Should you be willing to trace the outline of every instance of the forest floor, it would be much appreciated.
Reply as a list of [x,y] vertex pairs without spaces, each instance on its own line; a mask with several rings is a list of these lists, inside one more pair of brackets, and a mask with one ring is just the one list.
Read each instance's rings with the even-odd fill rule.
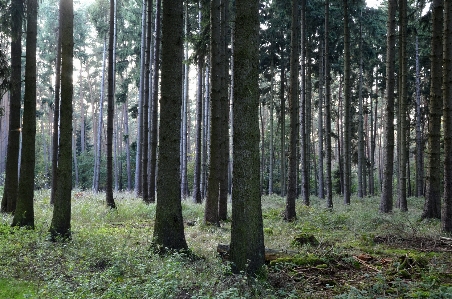
[[108,210],[104,203],[104,195],[80,191],[73,191],[72,208],[72,240],[62,243],[49,243],[47,234],[52,214],[48,191],[37,191],[35,197],[35,230],[11,228],[11,215],[0,215],[0,298],[248,298],[452,298],[452,240],[440,232],[439,220],[420,221],[423,198],[409,198],[409,212],[384,215],[378,212],[379,198],[352,199],[351,206],[344,206],[341,198],[335,197],[333,211],[325,209],[323,200],[312,196],[310,208],[297,203],[297,220],[288,224],[281,219],[285,201],[279,196],[263,196],[265,247],[279,251],[280,258],[268,263],[263,274],[256,278],[231,274],[229,264],[217,254],[217,244],[230,244],[230,222],[223,222],[219,228],[202,224],[204,206],[182,201],[187,243],[193,255],[176,253],[165,256],[156,255],[150,250],[155,216],[155,204],[147,205],[129,193],[115,193],[118,210]]

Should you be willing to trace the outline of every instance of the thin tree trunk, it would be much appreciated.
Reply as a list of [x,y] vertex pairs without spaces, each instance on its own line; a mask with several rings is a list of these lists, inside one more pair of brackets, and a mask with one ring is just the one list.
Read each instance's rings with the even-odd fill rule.
[[416,49],[416,185],[416,191],[415,196],[418,197],[423,196],[423,176],[422,153],[423,151],[422,146],[421,121],[421,117],[422,117],[421,113],[420,92],[420,76],[419,53],[419,44],[418,37],[416,34],[416,41],[415,45]]
[[[280,178],[281,189],[280,194],[283,198],[286,194],[286,158],[285,135],[285,120],[286,108],[285,101],[286,103],[285,92],[285,69],[283,61],[283,58],[281,58],[281,72],[280,79],[281,77],[280,88],[280,101],[281,109],[280,116],[281,132],[280,141],[281,143],[280,162],[281,165]],[[283,56],[283,53],[280,54]]]
[[93,178],[93,191],[98,193],[99,189],[100,171],[101,157],[102,141],[103,119],[103,112],[104,92],[105,80],[106,58],[106,35],[104,36],[103,59],[101,85],[99,104],[98,128],[97,135],[97,153],[95,157],[94,173]]
[[326,202],[327,208],[331,209],[333,208],[332,193],[332,171],[331,167],[332,161],[332,154],[331,137],[332,133],[331,124],[331,76],[330,72],[329,51],[329,0],[325,0],[325,46],[324,50],[325,70],[325,119],[326,141],[326,197],[327,201]]
[[308,106],[306,80],[307,75],[306,64],[307,60],[306,57],[306,44],[307,46],[306,37],[306,0],[301,0],[301,58],[300,95],[300,124],[299,128],[300,142],[300,163],[302,168],[301,173],[301,191],[302,199],[305,205],[309,205],[309,175],[308,162],[309,156],[308,152],[309,150],[308,145],[309,123],[309,119],[307,115]]
[[203,62],[203,58],[198,56],[198,63],[197,86],[197,99],[196,116],[197,114],[196,123],[196,134],[195,141],[196,139],[195,152],[194,179],[193,188],[193,201],[198,204],[202,203],[201,190],[201,154],[202,150],[201,146],[202,136],[202,103],[203,97],[202,92]]
[[142,148],[141,143],[143,132],[143,117],[144,95],[143,97],[144,89],[145,67],[145,58],[146,38],[147,4],[147,0],[143,0],[142,5],[141,41],[140,54],[140,79],[138,101],[138,107],[137,130],[137,144],[135,166],[136,164],[135,175],[135,197],[142,197],[142,169],[141,165],[142,155]]
[[130,149],[129,128],[128,113],[127,109],[128,105],[128,100],[126,97],[126,100],[123,105],[124,128],[124,140],[126,148],[126,159],[127,179],[127,191],[133,190],[132,189],[132,179],[131,172]]
[[271,195],[273,194],[273,171],[274,149],[274,128],[273,124],[274,120],[274,109],[273,96],[274,90],[273,91],[274,80],[274,58],[272,58],[271,63],[271,70],[270,97],[270,134],[269,138],[270,138],[269,160],[269,175],[268,194]]
[[116,0],[110,0],[110,30],[109,37],[108,60],[108,81],[107,124],[107,170],[106,193],[106,203],[108,207],[113,209],[116,208],[115,202],[113,196],[113,132],[114,110],[115,71],[114,65],[115,61],[114,51],[115,45],[115,22]]
[[351,114],[351,72],[350,68],[351,64],[350,59],[351,57],[350,48],[349,7],[348,0],[343,0],[344,10],[344,188],[343,192],[344,200],[344,204],[348,205],[350,204],[351,182],[351,121],[352,123]]
[[393,204],[393,173],[394,151],[394,88],[395,80],[394,76],[395,66],[395,43],[396,35],[395,31],[396,25],[396,16],[397,0],[389,0],[387,30],[387,47],[386,70],[386,85],[385,122],[384,136],[385,140],[383,177],[382,184],[382,191],[379,212],[386,213],[392,212]]
[[61,9],[59,9],[59,15],[58,19],[59,25],[57,42],[56,49],[55,74],[55,80],[54,109],[53,122],[52,145],[52,183],[51,191],[50,204],[53,205],[55,200],[57,183],[58,152],[59,144],[59,127],[60,105],[60,97],[61,63]]
[[318,152],[318,197],[323,199],[325,198],[324,191],[324,171],[323,167],[324,155],[324,149],[323,145],[324,141],[323,132],[324,129],[323,124],[323,114],[324,98],[323,94],[324,82],[324,40],[320,40],[320,48],[319,71],[319,103],[318,126],[318,137],[319,141]]
[[[188,155],[187,150],[188,149],[187,144],[188,133],[187,130],[187,119],[189,99],[189,69],[188,58],[189,60],[188,51],[188,40],[186,39],[184,43],[184,76],[183,93],[181,133],[181,193],[182,199],[185,200],[188,195],[187,170],[187,159]],[[183,4],[185,5],[184,28],[184,33],[186,37],[188,33],[188,3],[187,1]]]
[[364,187],[365,181],[365,163],[364,138],[363,100],[363,62],[362,43],[363,45],[362,36],[362,12],[361,10],[360,25],[360,37],[359,46],[360,50],[359,59],[359,83],[358,92],[359,110],[358,133],[358,197],[362,199],[366,192]]
[[158,89],[159,75],[160,49],[161,47],[160,43],[161,39],[161,10],[162,0],[157,0],[156,4],[155,23],[154,57],[153,64],[154,62],[152,81],[153,79],[153,85],[152,90],[153,92],[151,110],[152,110],[151,125],[150,162],[150,168],[149,172],[150,176],[149,192],[150,194],[149,198],[150,202],[155,202],[156,196],[156,185],[157,163],[157,144],[159,131],[158,128],[158,103],[159,87]]

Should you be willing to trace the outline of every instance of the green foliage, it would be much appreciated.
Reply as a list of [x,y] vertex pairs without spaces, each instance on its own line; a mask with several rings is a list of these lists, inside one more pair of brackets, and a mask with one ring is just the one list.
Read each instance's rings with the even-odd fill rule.
[[[358,199],[352,197],[351,207],[341,205],[342,198],[335,197],[335,210],[324,209],[324,200],[313,197],[311,207],[297,206],[298,219],[290,224],[281,220],[285,199],[277,196],[262,197],[266,247],[296,254],[272,262],[258,278],[250,278],[243,275],[233,275],[228,263],[221,260],[215,250],[218,243],[229,244],[231,222],[223,222],[220,227],[207,226],[203,224],[204,205],[192,204],[190,200],[182,202],[183,216],[186,224],[185,231],[188,244],[196,260],[178,252],[161,256],[150,251],[155,215],[155,204],[145,204],[130,193],[115,193],[118,210],[105,209],[105,195],[79,190],[72,193],[72,240],[64,243],[51,243],[46,240],[52,208],[49,204],[50,191],[42,189],[35,193],[36,229],[30,230],[10,227],[11,215],[0,214],[0,298],[319,298],[450,298],[452,291],[452,277],[449,273],[451,260],[447,252],[422,252],[415,249],[380,243],[377,237],[389,235],[393,238],[427,237],[436,238],[439,234],[439,221],[417,222],[422,210],[422,199],[410,198],[410,213],[378,214],[379,198]],[[299,235],[315,236],[319,244],[298,246],[290,242]],[[376,272],[353,258],[361,252],[374,257]],[[391,262],[380,264],[382,258]]]

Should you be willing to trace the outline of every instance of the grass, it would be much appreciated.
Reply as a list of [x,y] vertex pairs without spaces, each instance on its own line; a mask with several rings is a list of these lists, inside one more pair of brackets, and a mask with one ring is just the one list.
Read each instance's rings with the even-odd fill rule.
[[[263,196],[263,207],[265,244],[268,248],[298,252],[294,256],[275,261],[266,266],[263,276],[255,278],[231,274],[229,264],[221,260],[216,251],[217,243],[230,243],[230,222],[222,223],[221,228],[203,225],[203,206],[183,201],[184,222],[192,224],[185,226],[185,235],[191,251],[199,258],[195,259],[176,253],[164,257],[154,254],[150,251],[155,213],[155,205],[147,205],[127,192],[115,194],[118,211],[109,210],[105,207],[104,195],[78,191],[73,193],[72,206],[72,240],[65,243],[52,243],[46,240],[52,213],[48,191],[37,191],[35,195],[35,230],[11,228],[11,215],[0,214],[0,298],[448,298],[452,296],[451,245],[439,243],[440,231],[439,221],[419,221],[424,199],[409,198],[409,213],[395,212],[389,215],[378,214],[378,198],[352,199],[351,206],[343,206],[341,198],[335,198],[333,211],[324,208],[324,201],[313,196],[310,208],[297,203],[297,220],[288,224],[281,219],[285,200],[277,196]],[[314,236],[318,244],[297,245],[293,240],[301,234]]]

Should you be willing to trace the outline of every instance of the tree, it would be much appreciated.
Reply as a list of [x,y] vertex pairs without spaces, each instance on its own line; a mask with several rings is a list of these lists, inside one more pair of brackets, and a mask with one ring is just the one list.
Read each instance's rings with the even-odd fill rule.
[[386,100],[385,105],[385,118],[384,139],[385,143],[384,152],[384,162],[382,188],[381,200],[379,210],[383,213],[388,213],[392,211],[393,205],[393,181],[394,141],[394,89],[395,81],[394,77],[395,63],[395,38],[396,16],[397,0],[388,0],[387,40],[386,67],[386,92],[385,96]]
[[234,38],[234,69],[233,74],[234,80],[233,125],[233,142],[234,146],[233,157],[234,164],[233,173],[232,208],[231,240],[230,253],[233,273],[239,273],[243,271],[251,275],[259,271],[264,263],[264,243],[260,188],[259,183],[259,124],[258,120],[259,98],[258,76],[259,50],[259,0],[237,0]]
[[304,204],[309,206],[309,182],[310,184],[309,175],[309,145],[309,117],[308,108],[309,104],[307,82],[307,46],[306,29],[307,25],[306,14],[306,0],[301,0],[301,59],[301,72],[300,108],[300,162],[302,166],[301,169],[301,193]]
[[444,1],[444,10],[443,55],[443,81],[444,121],[444,197],[441,215],[441,227],[444,232],[452,233],[452,83],[452,5],[451,1]]
[[34,191],[35,150],[36,130],[36,57],[37,31],[37,17],[38,5],[37,0],[27,0],[27,24],[26,47],[25,91],[24,98],[24,116],[22,134],[27,137],[22,139],[22,147],[19,186],[17,203],[12,225],[17,226],[34,228],[34,211],[33,207]]
[[407,41],[407,0],[401,0],[399,3],[399,36],[400,34],[399,43],[399,74],[400,78],[399,80],[400,84],[399,88],[400,92],[398,96],[399,106],[399,115],[398,124],[400,124],[400,130],[397,135],[400,136],[400,156],[398,190],[397,206],[402,211],[407,211],[407,173],[406,169],[408,157],[407,148],[407,104],[407,59],[406,55]]
[[211,113],[210,141],[210,158],[207,187],[207,191],[205,209],[205,222],[208,223],[218,225],[219,221],[218,207],[221,161],[220,141],[221,135],[221,73],[222,69],[221,52],[221,29],[220,25],[221,19],[221,0],[214,0],[210,2],[210,13],[211,39],[210,43],[211,81],[210,97]]
[[442,59],[443,49],[442,44],[443,22],[443,0],[434,0],[432,3],[432,22],[431,53],[430,92],[428,135],[426,186],[425,202],[421,219],[430,218],[441,219],[441,169],[441,121],[443,100],[442,97]]
[[288,177],[288,188],[286,200],[286,205],[284,215],[284,220],[291,221],[296,219],[295,201],[297,197],[297,183],[298,161],[297,154],[298,132],[298,62],[299,58],[298,51],[298,38],[300,30],[298,6],[298,0],[292,0],[291,46],[290,67],[290,145],[289,154]]
[[71,237],[70,225],[71,213],[72,166],[71,154],[72,150],[72,108],[73,86],[72,76],[73,70],[73,0],[60,0],[61,18],[62,65],[61,74],[61,95],[60,134],[58,167],[57,172],[58,176],[58,180],[52,220],[50,227],[50,233],[52,240],[56,240],[60,238],[66,239]]
[[115,202],[113,196],[113,130],[114,108],[114,100],[115,70],[114,72],[115,62],[114,50],[115,44],[115,22],[116,0],[110,0],[110,23],[108,54],[108,92],[107,99],[108,97],[107,107],[107,171],[106,194],[106,200],[107,206],[113,209],[116,208]]
[[351,182],[351,121],[351,81],[350,74],[351,76],[350,47],[350,28],[349,21],[350,17],[349,12],[348,0],[343,0],[344,18],[344,146],[343,144],[344,152],[344,188],[343,192],[344,200],[344,204],[348,205],[350,204]]
[[332,157],[331,134],[332,136],[331,121],[331,81],[329,51],[329,17],[330,13],[329,0],[325,0],[325,5],[325,46],[324,50],[325,54],[324,56],[325,74],[325,134],[326,139],[325,141],[326,147],[326,199],[327,207],[331,209],[333,208],[332,194],[332,173],[331,169]]
[[11,69],[10,92],[9,132],[8,137],[7,155],[6,164],[4,192],[1,205],[1,212],[13,213],[16,209],[16,205],[18,186],[19,168],[18,170],[19,154],[20,122],[21,118],[20,114],[21,104],[21,56],[22,52],[21,49],[22,45],[21,41],[22,31],[23,1],[17,0],[11,0]]
[[51,194],[50,203],[54,204],[56,193],[58,179],[57,178],[58,157],[59,129],[60,103],[60,95],[61,73],[61,10],[59,10],[58,22],[58,35],[56,49],[55,74],[54,108],[53,122],[52,143],[52,179]]
[[180,146],[181,111],[183,82],[182,77],[183,43],[183,2],[178,0],[164,0],[162,4],[163,17],[162,22],[162,53],[160,115],[159,138],[159,168],[157,180],[157,191],[158,197],[157,201],[153,241],[155,246],[161,250],[187,250],[187,244],[185,240],[180,191]]

